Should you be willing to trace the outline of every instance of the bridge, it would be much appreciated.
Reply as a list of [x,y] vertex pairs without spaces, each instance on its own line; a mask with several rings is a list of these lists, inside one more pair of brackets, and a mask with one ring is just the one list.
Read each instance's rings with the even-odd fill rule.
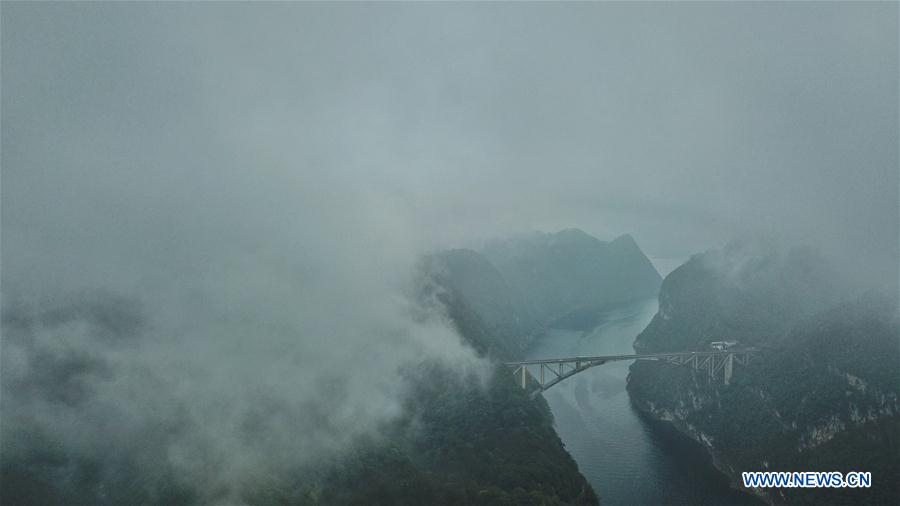
[[[724,382],[727,386],[731,381],[734,363],[745,366],[749,364],[751,355],[759,350],[752,348],[742,349],[646,354],[618,355],[531,360],[505,363],[504,365],[513,369],[513,373],[520,382],[522,388],[527,389],[529,376],[537,382],[539,388],[532,393],[536,394],[542,392],[566,379],[587,369],[611,362],[635,360],[656,360],[678,365],[689,366],[698,371],[706,371],[711,381],[722,369]],[[535,370],[539,373],[535,375],[531,370]]]

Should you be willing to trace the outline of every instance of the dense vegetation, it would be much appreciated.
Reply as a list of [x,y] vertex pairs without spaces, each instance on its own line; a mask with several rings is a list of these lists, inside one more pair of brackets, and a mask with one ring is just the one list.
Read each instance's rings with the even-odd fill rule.
[[[409,504],[534,505],[597,504],[597,498],[562,445],[553,428],[550,410],[540,398],[533,400],[514,384],[507,372],[498,368],[488,379],[472,374],[457,378],[458,373],[438,364],[423,364],[404,373],[415,387],[407,399],[405,415],[377,433],[357,442],[352,448],[313,468],[296,469],[293,475],[272,476],[251,486],[243,494],[242,500],[255,506],[316,505],[386,505]],[[97,462],[75,461],[45,444],[29,463],[4,461],[2,472],[2,504],[11,505],[146,504],[187,505],[199,503],[196,492],[172,476],[147,477],[136,474],[127,464],[111,473]]]
[[679,429],[706,443],[719,458],[720,466],[734,478],[743,470],[807,470],[872,471],[873,488],[856,490],[786,489],[768,495],[770,501],[794,504],[898,504],[900,495],[896,482],[900,452],[897,427],[900,422],[900,369],[900,327],[896,296],[873,291],[836,305],[841,290],[822,262],[799,251],[783,256],[770,251],[750,253],[738,244],[725,251],[699,255],[667,277],[662,287],[659,312],[634,345],[643,351],[708,348],[709,341],[731,339],[757,346],[762,350],[748,368],[737,366],[732,384],[726,386],[688,368],[641,361],[632,365],[628,387],[635,405],[655,417],[672,421]]
[[[424,311],[442,311],[451,325],[491,366],[477,373],[439,363],[410,364],[401,373],[405,380],[401,415],[315,465],[279,470],[279,476],[263,473],[241,485],[240,498],[225,497],[256,506],[444,504],[577,505],[597,504],[599,500],[554,431],[551,412],[540,396],[533,400],[517,386],[501,361],[518,357],[546,326],[591,327],[602,307],[655,293],[661,279],[630,236],[605,243],[574,229],[556,234],[542,234],[522,240],[495,243],[487,249],[500,268],[484,254],[469,250],[442,251],[422,259],[418,298]],[[37,431],[11,438],[20,457],[2,459],[0,501],[5,505],[140,504],[193,505],[215,497],[217,492],[202,490],[171,472],[162,452],[152,466],[129,460],[128,453],[112,449],[96,458],[72,455]],[[79,378],[78,360],[48,368]],[[79,394],[77,388],[58,392],[64,397]],[[28,325],[6,316],[5,325]],[[159,470],[154,476],[146,476],[147,468]],[[110,315],[128,314],[116,308]],[[179,427],[160,427],[161,432]]]
[[511,288],[505,279],[484,256],[472,250],[455,249],[428,256],[424,259],[423,269],[435,283],[424,284],[423,289],[430,291],[421,296],[425,298],[435,296],[446,308],[449,316],[466,340],[481,353],[498,357],[510,357],[519,355],[530,343],[537,322],[528,307],[524,296]]
[[245,499],[248,503],[260,506],[291,505],[390,505],[403,504],[536,505],[597,504],[597,497],[581,475],[554,432],[548,406],[539,399],[531,400],[499,369],[488,379],[472,375],[462,377],[439,363],[421,365],[404,372],[416,387],[408,399],[404,418],[384,428],[383,432],[359,442],[352,450],[325,463],[318,470],[305,470],[303,479],[291,484],[275,483],[249,491]]
[[427,256],[423,262],[423,268],[435,282],[424,296],[437,298],[448,308],[450,316],[467,340],[480,352],[497,357],[517,357],[549,327],[582,330],[595,327],[604,311],[619,304],[656,295],[661,281],[659,275],[631,237],[626,235],[605,243],[575,228],[552,234],[539,233],[519,238],[491,242],[480,252],[467,249],[454,249]]
[[[598,504],[598,499],[553,430],[551,413],[542,398],[531,399],[498,361],[518,355],[526,344],[526,325],[518,319],[521,302],[493,267],[478,253],[457,250],[425,259],[422,272],[429,282],[423,284],[422,299],[437,299],[460,335],[493,365],[486,370],[468,372],[439,363],[412,364],[402,371],[408,390],[403,397],[402,415],[317,465],[281,470],[284,474],[260,476],[243,484],[239,501],[256,506],[445,504],[572,505]],[[18,458],[4,458],[0,467],[0,503],[11,506],[92,504],[103,505],[190,505],[202,503],[216,491],[199,491],[168,470],[165,455],[160,455],[156,476],[146,476],[147,466],[129,460],[128,453],[112,449],[94,459],[67,453],[65,449],[35,432],[6,439],[15,443]]]
[[733,242],[721,251],[712,251],[695,256],[667,276],[660,289],[658,313],[635,341],[635,348],[640,351],[675,351],[707,348],[710,341],[735,340],[746,345],[767,343],[778,339],[797,322],[840,301],[846,294],[837,287],[839,283],[827,262],[808,249],[796,249],[784,254],[765,244]]
[[[425,364],[405,372],[415,387],[408,400],[405,418],[388,428],[382,438],[359,445],[351,456],[337,460],[313,487],[299,488],[302,500],[314,504],[502,504],[517,505],[596,504],[598,499],[553,430],[551,412],[540,396],[533,400],[515,385],[509,372],[498,365],[486,381],[473,376],[460,376],[438,364]],[[516,358],[546,326],[591,327],[597,314],[607,306],[656,294],[661,278],[629,235],[606,244],[576,229],[554,234],[538,234],[529,238],[492,243],[483,253],[462,249],[440,252],[423,259],[422,270],[431,282],[423,284],[421,299],[437,299],[463,338],[483,355],[495,360]]]
[[532,401],[500,370],[483,386],[476,377],[458,379],[454,372],[433,364],[416,368],[416,390],[409,402],[408,417],[391,429],[398,435],[387,440],[404,442],[403,447],[385,443],[358,451],[349,464],[344,463],[328,476],[320,496],[322,504],[518,504],[548,505],[567,504],[597,504],[596,497],[561,444],[552,427],[552,419],[545,403]]

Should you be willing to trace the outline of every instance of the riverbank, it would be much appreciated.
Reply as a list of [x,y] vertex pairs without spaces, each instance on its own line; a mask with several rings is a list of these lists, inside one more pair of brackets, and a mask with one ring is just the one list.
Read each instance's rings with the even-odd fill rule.
[[[685,435],[666,430],[644,418],[632,404],[625,387],[629,363],[607,364],[574,376],[543,393],[553,414],[557,432],[581,471],[601,497],[604,506],[643,504],[739,505],[760,506],[760,502],[751,496],[731,489],[726,477],[715,468],[704,449]],[[596,327],[587,331],[550,330],[528,350],[527,358],[572,356],[576,355],[629,353],[635,336],[643,329],[656,312],[657,302],[653,299],[626,305],[604,312]]]

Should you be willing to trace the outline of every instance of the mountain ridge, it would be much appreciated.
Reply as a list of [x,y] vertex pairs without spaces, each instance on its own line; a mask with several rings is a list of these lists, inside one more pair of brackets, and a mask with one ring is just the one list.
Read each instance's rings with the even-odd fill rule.
[[574,322],[583,321],[586,326],[592,319],[584,316],[593,316],[612,305],[657,295],[662,279],[650,261],[630,234],[621,235],[611,241],[602,241],[575,227],[554,233],[538,233],[523,237],[494,241],[485,246],[482,252],[514,289],[523,295],[541,326],[552,326],[557,322]]
[[665,421],[706,447],[716,464],[740,490],[740,471],[865,470],[873,472],[873,488],[862,490],[769,489],[753,491],[771,504],[845,504],[849,502],[896,505],[900,492],[891,486],[891,477],[898,475],[900,408],[896,362],[900,354],[900,322],[896,295],[873,291],[859,293],[835,281],[837,274],[806,248],[783,252],[735,243],[724,249],[697,255],[667,276],[661,287],[658,313],[635,341],[635,349],[641,352],[709,349],[709,342],[729,339],[761,349],[749,366],[737,366],[730,386],[706,378],[689,368],[638,360],[631,366],[627,386],[634,407],[652,418]]

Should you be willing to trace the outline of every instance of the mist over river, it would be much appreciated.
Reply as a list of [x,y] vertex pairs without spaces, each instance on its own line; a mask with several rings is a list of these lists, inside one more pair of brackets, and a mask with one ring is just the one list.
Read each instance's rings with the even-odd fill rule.
[[[597,367],[572,377],[548,390],[544,395],[553,412],[557,432],[582,472],[600,496],[603,505],[758,505],[762,503],[748,495],[729,488],[726,478],[713,467],[704,449],[698,444],[658,423],[645,419],[632,407],[625,386],[630,362],[618,362]],[[632,344],[636,335],[647,325],[657,310],[657,300],[651,299],[632,304],[607,312],[599,325],[590,331],[551,330],[527,354],[528,358],[545,358],[633,353]]]

